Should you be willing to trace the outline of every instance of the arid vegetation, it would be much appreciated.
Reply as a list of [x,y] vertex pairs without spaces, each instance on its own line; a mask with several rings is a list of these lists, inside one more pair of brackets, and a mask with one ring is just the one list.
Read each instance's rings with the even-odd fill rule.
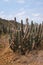
[[[26,20],[26,24],[23,24],[23,20],[21,20],[21,23],[17,23],[16,18],[13,18],[15,19],[11,21],[10,19],[10,21],[6,20],[0,18],[0,38],[2,34],[3,35],[8,34],[10,36],[9,39],[9,45],[11,49],[15,52],[17,52],[21,54],[25,54],[27,52],[31,51],[35,49],[43,49],[43,42],[42,44],[43,40],[43,22],[39,24],[37,23],[33,23],[33,21],[31,21],[31,25],[30,23],[29,25],[28,18]],[[0,45],[1,48],[3,46],[1,45]],[[42,46],[42,47],[41,48],[41,46]]]
[[32,20],[30,25],[28,21],[28,17],[26,20],[26,24],[24,26],[23,21],[22,19],[21,21],[20,28],[18,30],[17,25],[15,20],[15,29],[10,32],[10,37],[9,41],[10,47],[14,52],[17,52],[24,55],[25,53],[31,51],[35,49],[41,49],[41,44],[42,46],[41,41],[43,41],[43,21],[41,25],[41,23],[39,24],[35,23],[34,24]]
[[12,21],[4,20],[5,19],[0,19],[0,65],[43,65],[43,21],[41,24],[33,23],[33,21],[31,21],[31,25],[30,23],[29,25],[28,18],[26,20],[26,24],[23,24],[23,20],[21,20],[21,23],[17,23],[16,18]]

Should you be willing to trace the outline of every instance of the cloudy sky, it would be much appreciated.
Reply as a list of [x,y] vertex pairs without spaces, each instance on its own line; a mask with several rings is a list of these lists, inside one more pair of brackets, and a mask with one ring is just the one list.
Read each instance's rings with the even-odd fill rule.
[[29,18],[29,22],[32,20],[35,22],[41,23],[43,20],[43,0],[0,0],[0,18],[9,19],[7,20],[14,19],[15,16],[17,19],[17,21],[21,22],[19,21],[22,19],[23,19],[25,24],[25,19],[28,18]]

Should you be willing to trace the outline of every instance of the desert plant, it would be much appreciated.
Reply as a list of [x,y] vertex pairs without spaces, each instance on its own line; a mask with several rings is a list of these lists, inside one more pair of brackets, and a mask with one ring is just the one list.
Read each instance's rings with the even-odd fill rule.
[[[43,34],[42,28],[42,24],[41,24],[37,26],[36,27],[32,20],[30,27],[29,26],[28,19],[26,19],[26,22],[25,29],[23,28],[24,24],[23,26],[23,20],[21,20],[21,25],[19,30],[18,31],[16,27],[15,30],[14,34],[12,33],[10,37],[12,38],[10,38],[10,42],[11,46],[10,44],[12,50],[16,52],[16,51],[22,54],[25,54],[27,50],[32,51],[30,50],[37,49],[40,45],[40,43],[42,39],[42,34],[43,36],[42,32]],[[15,24],[15,26],[16,26],[16,25]],[[12,37],[12,35],[13,35],[13,36]]]

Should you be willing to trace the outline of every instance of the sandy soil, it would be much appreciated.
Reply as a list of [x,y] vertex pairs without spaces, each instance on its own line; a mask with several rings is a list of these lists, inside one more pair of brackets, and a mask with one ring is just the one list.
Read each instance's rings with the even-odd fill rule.
[[[15,53],[9,48],[9,44],[8,39],[10,38],[7,38],[6,36],[0,39],[0,45],[1,43],[4,47],[2,48],[0,48],[0,65],[43,65],[43,50],[34,50],[29,53],[25,55],[20,55],[16,53]],[[3,43],[2,41],[3,39]],[[4,46],[4,45],[5,45],[6,46]]]

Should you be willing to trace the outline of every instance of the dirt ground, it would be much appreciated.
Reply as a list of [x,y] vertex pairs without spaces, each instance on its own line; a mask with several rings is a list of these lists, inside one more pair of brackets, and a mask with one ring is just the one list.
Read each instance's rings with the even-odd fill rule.
[[0,48],[0,65],[43,65],[43,50],[34,50],[29,53],[25,55],[20,55],[16,53],[15,53],[10,49],[8,40],[10,39],[6,36],[3,36],[0,40],[0,45],[2,45]]

